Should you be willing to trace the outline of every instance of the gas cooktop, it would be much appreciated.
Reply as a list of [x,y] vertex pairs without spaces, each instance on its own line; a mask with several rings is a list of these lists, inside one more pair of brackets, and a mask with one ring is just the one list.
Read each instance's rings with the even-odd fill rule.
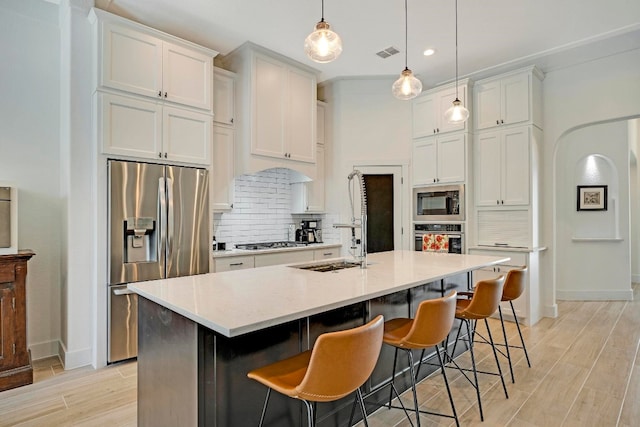
[[282,241],[277,242],[266,242],[254,243],[236,244],[235,247],[236,249],[249,250],[259,250],[272,249],[294,247],[305,246],[308,244],[303,242]]

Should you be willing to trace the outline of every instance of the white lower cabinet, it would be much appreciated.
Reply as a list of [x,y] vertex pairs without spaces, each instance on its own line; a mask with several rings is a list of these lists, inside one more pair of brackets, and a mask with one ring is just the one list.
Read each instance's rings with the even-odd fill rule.
[[[498,265],[477,270],[473,272],[472,279],[474,286],[479,280],[493,279],[502,275],[506,276],[509,270],[519,268],[526,266],[528,269],[527,280],[523,294],[518,298],[512,301],[513,303],[519,323],[530,325],[537,323],[541,316],[540,311],[539,282],[538,251],[520,252],[499,251],[481,248],[469,248],[469,254],[492,256],[509,257],[509,261]],[[513,320],[513,315],[510,306],[508,302],[501,302],[502,312],[505,320]],[[499,316],[496,312],[495,317]]]
[[103,92],[97,92],[97,113],[98,137],[102,153],[137,157],[146,159],[174,161],[206,166],[210,165],[211,149],[212,119],[211,115],[185,109],[166,106],[161,103],[142,99]]
[[287,250],[279,252],[274,252],[248,255],[234,255],[214,258],[214,272],[221,272],[249,268],[254,268],[275,265],[304,263],[308,262],[340,257],[341,251],[341,245],[330,244],[324,247],[316,249],[312,245],[293,250]]

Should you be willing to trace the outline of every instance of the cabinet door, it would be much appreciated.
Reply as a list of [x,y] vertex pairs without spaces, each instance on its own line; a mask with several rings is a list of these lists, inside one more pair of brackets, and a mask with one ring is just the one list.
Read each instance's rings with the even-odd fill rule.
[[259,54],[255,54],[253,61],[253,91],[251,111],[252,118],[251,141],[251,154],[260,155],[284,159],[285,150],[284,145],[285,138],[284,134],[286,89],[286,72],[284,64]]
[[501,125],[503,120],[505,125],[525,122],[530,119],[530,104],[529,100],[530,86],[530,79],[528,74],[522,74],[503,79],[501,82]]
[[[466,122],[452,124],[447,122],[444,117],[445,112],[453,105],[453,102],[456,98],[456,88],[452,87],[438,93],[438,120],[440,124],[438,133],[443,133],[461,130],[464,130],[466,126]],[[458,96],[461,102],[466,106],[466,87],[461,87],[458,92]]]
[[463,182],[466,176],[465,172],[466,144],[466,135],[462,133],[456,133],[458,134],[441,135],[437,137],[438,142],[437,149],[438,176],[437,181],[441,183]]
[[316,118],[317,116],[316,125],[316,138],[317,144],[321,144],[321,145],[325,144],[325,117],[326,107],[324,103],[318,102],[316,106],[317,111]]
[[0,286],[0,371],[16,366],[17,363],[15,346],[16,342],[17,314],[14,308],[15,300],[14,283],[5,283]]
[[149,35],[115,24],[105,22],[102,27],[101,52],[98,56],[100,62],[99,73],[99,85],[113,88],[151,97],[158,97],[162,90],[162,41]]
[[313,261],[313,251],[309,250],[296,250],[292,251],[288,251],[277,253],[273,253],[258,255],[255,256],[255,267],[262,267],[266,266],[287,264],[307,262]]
[[316,162],[316,81],[313,75],[290,67],[287,71],[288,93],[288,114],[285,123],[285,133],[287,159],[312,163]]
[[500,80],[478,84],[474,87],[474,112],[476,120],[476,129],[483,129],[498,126],[501,118],[501,95]]
[[162,107],[156,102],[105,93],[98,93],[98,136],[103,153],[108,154],[123,155],[151,159],[158,159],[162,154]]
[[164,157],[170,160],[208,166],[211,161],[211,148],[212,120],[211,116],[206,114],[175,108],[165,106],[163,109],[163,143]]
[[235,256],[231,257],[215,258],[214,261],[214,272],[220,272],[245,269],[254,268],[255,264],[254,256]]
[[501,135],[499,131],[493,132],[485,132],[481,133],[476,136],[475,152],[475,173],[476,179],[475,183],[476,201],[476,206],[495,206],[500,204],[501,198],[501,170],[502,166],[501,155]]
[[314,255],[314,260],[319,260],[335,258],[340,257],[340,248],[336,247],[333,248],[317,249],[313,251]]
[[412,156],[413,162],[413,185],[426,184],[432,184],[437,182],[437,138],[433,136],[428,138],[423,138],[413,142],[413,152]]
[[214,73],[214,81],[213,118],[214,122],[227,125],[234,125],[235,109],[235,78],[231,75],[215,70]]
[[529,141],[529,127],[518,127],[518,128],[505,131],[502,132],[503,136],[502,156],[503,162],[502,168],[503,172],[501,187],[502,187],[502,200],[504,205],[529,205],[529,199],[530,168]]
[[234,186],[234,154],[235,130],[225,126],[213,126],[213,169],[212,173],[213,183],[212,189],[213,193],[213,209],[217,211],[231,210],[233,208]]
[[210,112],[212,108],[212,77],[213,59],[199,52],[166,42],[163,45],[163,99],[170,101],[203,109]]
[[437,131],[438,126],[436,118],[436,112],[438,109],[438,102],[436,94],[426,94],[415,99],[412,104],[412,134],[413,138],[419,138],[434,135]]
[[324,152],[324,146],[318,145],[317,147],[316,162],[317,173],[316,174],[316,179],[310,182],[305,183],[307,190],[308,211],[317,213],[324,212],[325,208],[325,186],[324,169],[325,165]]

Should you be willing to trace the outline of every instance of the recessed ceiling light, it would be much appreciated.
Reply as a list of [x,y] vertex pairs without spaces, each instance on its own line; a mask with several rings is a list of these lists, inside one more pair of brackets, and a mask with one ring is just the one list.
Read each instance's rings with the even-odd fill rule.
[[437,51],[433,48],[428,48],[423,51],[424,56],[432,56]]

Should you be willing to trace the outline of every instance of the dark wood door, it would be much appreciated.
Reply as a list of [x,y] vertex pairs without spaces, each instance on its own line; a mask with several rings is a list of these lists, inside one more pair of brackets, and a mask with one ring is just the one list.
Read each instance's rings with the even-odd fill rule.
[[394,201],[393,174],[365,174],[364,179],[367,198],[367,253],[371,253],[394,250],[394,212],[393,205]]

